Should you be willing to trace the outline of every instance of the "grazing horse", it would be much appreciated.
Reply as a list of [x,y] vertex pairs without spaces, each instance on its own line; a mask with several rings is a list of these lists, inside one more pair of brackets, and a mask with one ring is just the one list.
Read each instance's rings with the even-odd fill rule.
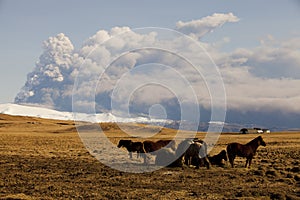
[[125,140],[121,139],[118,144],[117,148],[125,147],[129,153],[130,158],[132,158],[132,152],[137,152],[137,158],[139,157],[141,153],[144,153],[143,144],[142,142],[134,142],[130,140]]
[[227,161],[227,154],[225,150],[222,150],[219,154],[212,156],[208,156],[209,163],[210,162],[212,165],[216,165],[222,167],[224,166],[223,160],[226,161]]
[[176,142],[173,140],[159,140],[155,142],[151,141],[147,141],[149,140],[143,142],[144,149],[146,153],[152,153],[153,155],[153,152],[157,151],[164,147],[169,148],[171,148],[174,152],[176,148]]
[[246,157],[246,162],[245,167],[247,167],[247,164],[249,169],[251,164],[252,159],[256,153],[257,148],[261,145],[264,146],[266,146],[266,144],[261,136],[259,136],[254,139],[246,144],[235,143],[231,143],[227,145],[227,152],[230,164],[231,164],[232,168],[234,167],[234,160],[236,156],[242,157]]
[[[176,148],[176,142],[173,140],[159,140],[155,142],[147,140],[143,142],[143,147],[144,153],[156,154],[161,152],[157,152],[163,148],[171,148],[174,152]],[[143,154],[144,158],[144,163],[146,164],[149,157],[145,154]]]
[[209,170],[210,166],[209,163],[207,159],[207,145],[204,141],[200,140],[198,140],[186,139],[179,144],[177,149],[176,150],[176,156],[180,158],[178,159],[182,159],[184,157],[185,164],[188,166],[192,164],[193,165],[195,165],[197,169],[198,169],[201,164],[204,164]]

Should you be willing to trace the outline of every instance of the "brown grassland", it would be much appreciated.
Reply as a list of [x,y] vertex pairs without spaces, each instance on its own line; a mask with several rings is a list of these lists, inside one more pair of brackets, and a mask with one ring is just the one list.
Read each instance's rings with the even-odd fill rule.
[[[250,169],[244,169],[245,159],[237,158],[235,162],[236,168],[231,168],[227,162],[224,168],[214,166],[209,169],[202,167],[196,169],[191,167],[177,168],[163,168],[154,172],[142,173],[127,173],[115,170],[101,163],[88,153],[77,133],[72,121],[49,120],[36,118],[0,115],[0,199],[299,199],[300,195],[300,132],[290,132],[270,133],[262,135],[267,145],[266,147],[259,147]],[[258,135],[256,134],[241,135],[234,133],[224,133],[220,137],[215,147],[210,154],[215,154],[226,147],[227,143],[234,142],[246,143]],[[101,125],[107,136],[112,142],[117,143],[120,138],[130,138],[130,136],[122,132],[116,124],[106,123]],[[177,133],[173,129],[163,129],[157,134],[152,136],[151,140],[166,138],[171,138]],[[148,131],[156,128],[127,124],[128,129],[139,132]],[[203,138],[204,133],[198,133],[196,137]],[[132,138],[137,141],[142,139]]]

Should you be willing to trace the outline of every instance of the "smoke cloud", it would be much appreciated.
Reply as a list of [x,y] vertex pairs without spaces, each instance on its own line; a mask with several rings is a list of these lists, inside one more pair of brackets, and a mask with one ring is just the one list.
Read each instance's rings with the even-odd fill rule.
[[62,108],[62,105],[66,96],[66,92],[72,87],[73,83],[72,76],[72,72],[74,71],[73,62],[73,54],[74,48],[70,40],[62,32],[55,37],[51,37],[43,43],[43,47],[44,51],[36,65],[33,71],[27,75],[27,81],[22,89],[15,99],[15,103],[33,103],[46,105],[50,107]]

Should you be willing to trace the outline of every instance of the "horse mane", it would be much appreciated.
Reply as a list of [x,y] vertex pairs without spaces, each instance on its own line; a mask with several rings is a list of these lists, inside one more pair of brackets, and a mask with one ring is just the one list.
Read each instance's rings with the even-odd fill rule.
[[261,138],[263,137],[259,136],[255,138],[246,144],[246,145],[257,144],[257,141],[261,141],[263,139]]

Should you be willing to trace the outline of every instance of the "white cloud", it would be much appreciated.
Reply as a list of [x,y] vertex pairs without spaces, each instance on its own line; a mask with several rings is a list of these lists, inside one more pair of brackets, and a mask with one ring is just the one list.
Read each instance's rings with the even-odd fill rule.
[[220,13],[215,13],[215,14],[203,18],[198,20],[194,20],[186,22],[178,21],[176,24],[176,29],[181,32],[192,36],[193,37],[198,39],[202,37],[206,34],[212,31],[216,28],[219,27],[228,22],[238,22],[240,18],[236,17],[233,13],[224,14]]
[[[144,32],[126,27],[115,27],[109,31],[101,30],[86,40],[81,48],[75,50],[71,42],[64,34],[60,34],[45,41],[43,47],[44,51],[32,72],[28,74],[27,82],[16,98],[16,102],[22,103],[26,102],[50,105],[58,109],[71,111],[72,107],[73,86],[76,79],[80,82],[75,93],[79,98],[77,104],[82,109],[93,106],[96,97],[97,107],[101,111],[109,110],[111,105],[111,94],[116,87],[120,89],[114,98],[121,108],[125,108],[128,103],[128,95],[132,94],[130,101],[136,106],[135,112],[144,112],[145,108],[161,102],[171,108],[175,105],[173,99],[178,98],[186,103],[194,104],[190,89],[193,89],[202,107],[209,109],[211,105],[210,92],[219,92],[208,89],[205,80],[213,82],[214,76],[210,76],[212,71],[209,59],[204,51],[199,52],[194,43],[190,43],[183,37],[173,37],[171,41],[159,36],[159,30],[151,32]],[[201,42],[197,43],[205,49],[220,69],[227,93],[227,102],[228,108],[242,112],[253,111],[262,112],[272,110],[279,110],[296,113],[300,111],[300,92],[299,88],[300,82],[300,38],[293,38],[280,42],[270,35],[266,39],[261,41],[261,45],[252,49],[239,48],[229,53],[221,52],[219,48],[223,42],[231,42],[228,38],[220,43],[210,44]],[[228,22],[236,22],[240,20],[234,15],[230,13],[226,14],[216,14],[189,22],[178,22],[176,26],[177,30],[197,38],[197,39]],[[195,66],[202,66],[202,77],[197,70],[182,58],[188,58],[194,61]],[[143,66],[143,70],[139,71],[138,66]],[[155,86],[146,83],[159,83]],[[145,84],[141,89],[136,87]],[[90,98],[92,94],[96,94],[94,98]]]
[[[96,44],[100,44],[106,41],[111,37],[108,32],[104,30],[101,30],[99,31],[94,35],[89,38],[84,42],[82,50],[83,49],[85,48],[83,47],[95,46]],[[89,51],[85,52],[88,53],[89,53]]]

